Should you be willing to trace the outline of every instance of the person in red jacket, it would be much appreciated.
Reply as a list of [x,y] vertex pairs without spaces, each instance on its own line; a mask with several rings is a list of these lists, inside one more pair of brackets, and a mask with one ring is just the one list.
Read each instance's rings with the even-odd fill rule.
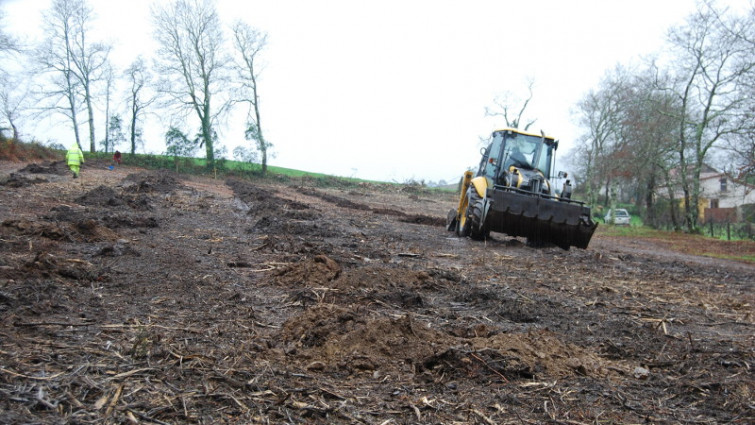
[[120,152],[116,150],[113,156],[113,161],[114,165],[119,165],[121,164],[122,156]]

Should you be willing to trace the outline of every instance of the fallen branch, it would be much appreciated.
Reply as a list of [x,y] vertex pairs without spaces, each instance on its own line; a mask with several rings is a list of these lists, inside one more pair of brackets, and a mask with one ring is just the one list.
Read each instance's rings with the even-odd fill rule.
[[92,326],[97,322],[91,321],[84,323],[59,322],[17,322],[12,325],[22,327],[49,326],[75,327],[79,327]]
[[421,413],[417,406],[416,407],[413,403],[409,402],[408,404],[413,410],[417,418],[418,423],[420,420],[421,422]]
[[472,412],[478,416],[486,423],[490,425],[497,425],[497,423],[483,414],[483,413],[475,409],[471,409]]
[[121,396],[124,385],[125,384],[120,384],[117,388],[115,393],[112,399],[111,399],[105,414],[106,416],[110,416],[111,415],[114,408]]
[[129,409],[128,411],[134,414],[143,420],[156,423],[160,425],[170,425],[169,423],[161,421],[150,416],[144,413],[137,411],[138,410]]
[[481,358],[474,353],[470,352],[469,355],[474,358],[480,362],[488,369],[499,376],[506,382],[508,383],[509,381],[503,374],[493,368],[486,362]]
[[65,374],[64,372],[60,372],[54,375],[47,377],[37,377],[26,375],[11,371],[7,369],[0,367],[0,371],[14,376],[23,378],[28,379],[40,381],[47,381],[55,379],[60,376]]
[[717,326],[732,325],[751,326],[755,326],[755,323],[742,322],[736,321],[728,321],[727,322],[723,322],[701,323],[697,323],[697,325],[702,326]]
[[138,368],[140,369],[135,369],[126,372],[120,373],[109,378],[107,380],[111,381],[123,378],[128,377],[135,374],[146,371],[153,370],[153,368]]

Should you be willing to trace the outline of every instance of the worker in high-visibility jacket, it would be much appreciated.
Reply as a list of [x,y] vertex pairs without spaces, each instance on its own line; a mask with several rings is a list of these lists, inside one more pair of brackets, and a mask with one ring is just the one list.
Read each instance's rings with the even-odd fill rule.
[[66,158],[67,164],[71,170],[73,174],[73,178],[77,178],[79,174],[80,170],[80,165],[84,162],[84,158],[83,153],[76,142],[74,142],[69,149],[66,154]]

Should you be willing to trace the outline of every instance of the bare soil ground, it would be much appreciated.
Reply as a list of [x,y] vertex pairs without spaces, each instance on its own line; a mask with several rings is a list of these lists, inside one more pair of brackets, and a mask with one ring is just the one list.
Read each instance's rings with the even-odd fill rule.
[[[661,242],[595,237],[588,250],[533,249],[500,233],[484,243],[454,237],[443,228],[445,213],[455,203],[454,197],[411,188],[368,185],[340,190],[315,188],[303,180],[295,185],[267,185],[238,179],[212,180],[122,166],[110,171],[104,163],[86,163],[80,179],[72,179],[62,162],[27,164],[0,162],[0,423],[167,423],[410,424],[755,423],[755,320],[753,316],[755,265],[677,253]],[[744,243],[736,249],[755,251],[754,243]]]

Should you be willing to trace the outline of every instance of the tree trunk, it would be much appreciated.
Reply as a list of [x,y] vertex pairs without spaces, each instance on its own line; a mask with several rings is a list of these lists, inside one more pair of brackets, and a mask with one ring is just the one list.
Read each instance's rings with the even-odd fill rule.
[[692,190],[690,202],[691,204],[688,210],[689,218],[689,229],[690,233],[695,233],[699,232],[698,228],[700,196],[700,176],[702,164],[696,164],[695,168],[693,172]]
[[611,211],[611,222],[613,222],[615,217],[616,209],[617,187],[617,183],[614,181],[613,183],[609,184],[610,188],[610,192],[607,187],[607,196],[610,196],[607,203]]
[[[136,123],[138,110],[136,108],[132,107],[132,114],[130,126],[131,136],[130,135],[131,143],[131,155],[135,155],[135,150],[136,128]],[[135,103],[135,98],[134,101]]]
[[646,213],[646,219],[649,225],[653,228],[657,228],[657,220],[654,202],[655,193],[656,189],[656,168],[657,168],[654,164],[651,169],[651,172],[646,185],[645,201]]
[[18,129],[14,121],[10,120],[9,121],[9,125],[11,126],[13,137],[13,141],[15,142],[19,141],[19,134]]
[[109,128],[110,114],[109,109],[110,111],[110,87],[108,83],[106,96],[105,119],[105,130],[104,151],[107,153],[110,147],[110,133]]
[[681,228],[677,215],[676,200],[674,196],[673,189],[669,187],[669,199],[670,203],[669,208],[670,217],[673,227],[675,231],[680,232]]
[[258,143],[258,147],[260,151],[261,155],[262,175],[265,175],[267,171],[267,144],[264,138],[261,125],[260,119],[259,100],[257,92],[256,79],[252,76],[253,87],[254,105],[255,116],[257,129]]
[[[215,168],[214,147],[214,142],[212,133],[212,129],[209,116],[205,115],[202,121],[202,137],[204,138],[205,148],[206,149],[207,169],[212,170]],[[209,110],[209,106],[205,109]]]
[[605,198],[603,203],[604,207],[605,207],[609,206],[610,194],[611,179],[612,178],[608,177],[605,184]]
[[586,189],[586,198],[588,205],[595,205],[595,200],[593,180],[593,160],[591,152],[587,154],[586,179],[585,177]]
[[77,118],[75,105],[75,101],[73,98],[73,92],[68,97],[70,108],[71,113],[70,118],[71,119],[75,137],[75,140],[78,147],[83,150],[82,148],[79,131]]
[[87,107],[88,117],[89,130],[90,146],[90,152],[92,153],[96,152],[95,130],[94,123],[94,116],[92,103],[90,93],[89,94],[90,88],[87,86],[85,89],[85,99]]

